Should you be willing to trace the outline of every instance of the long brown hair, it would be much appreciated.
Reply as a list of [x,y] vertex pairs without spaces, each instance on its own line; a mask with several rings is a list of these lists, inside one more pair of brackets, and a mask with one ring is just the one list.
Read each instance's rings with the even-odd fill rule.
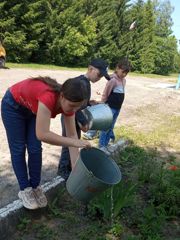
[[54,79],[47,76],[41,77],[43,76],[37,76],[39,77],[35,77],[31,79],[34,80],[41,81],[45,83],[51,87],[53,91],[58,92],[60,93],[61,89],[61,84],[60,84]]
[[49,85],[52,89],[54,91],[59,93],[62,92],[65,98],[70,101],[74,102],[78,102],[86,100],[88,101],[90,93],[90,91],[89,87],[84,80],[80,77],[71,78],[65,81],[62,85],[58,83],[55,79],[49,78],[51,77],[45,76],[46,77],[38,76],[40,77],[31,78],[34,80],[41,81]]
[[74,77],[76,78],[71,78],[67,80],[62,84],[61,91],[63,93],[64,97],[70,101],[74,102],[78,102],[86,100],[88,101],[90,97],[90,83],[88,86],[86,81],[85,81],[80,77]]

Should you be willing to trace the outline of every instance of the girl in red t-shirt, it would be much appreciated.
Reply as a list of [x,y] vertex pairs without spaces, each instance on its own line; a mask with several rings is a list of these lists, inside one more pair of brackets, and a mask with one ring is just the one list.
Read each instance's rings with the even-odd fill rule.
[[[89,98],[89,91],[83,81],[79,78],[68,79],[61,85],[55,80],[48,77],[39,77],[35,78],[27,79],[15,84],[9,88],[2,99],[1,110],[2,119],[5,127],[11,155],[12,164],[20,187],[20,191],[18,195],[24,206],[29,209],[35,209],[41,207],[45,207],[47,204],[47,200],[40,186],[42,158],[42,154],[41,141],[54,145],[61,146],[65,146],[69,147],[71,159],[71,164],[73,168],[78,157],[79,152],[78,148],[91,147],[90,143],[87,141],[78,139],[75,127],[75,113]],[[64,116],[67,137],[60,136],[50,130],[50,119],[54,117],[61,112]],[[28,155],[28,165],[26,162],[26,150]]]

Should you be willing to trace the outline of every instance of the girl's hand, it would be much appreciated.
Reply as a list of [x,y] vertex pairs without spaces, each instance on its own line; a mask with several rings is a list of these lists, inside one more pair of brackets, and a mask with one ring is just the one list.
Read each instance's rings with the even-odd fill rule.
[[89,125],[87,124],[85,125],[80,127],[80,128],[83,132],[87,132],[89,129]]
[[90,142],[86,140],[81,140],[77,139],[73,141],[75,141],[75,147],[82,148],[88,148],[92,147],[91,143]]

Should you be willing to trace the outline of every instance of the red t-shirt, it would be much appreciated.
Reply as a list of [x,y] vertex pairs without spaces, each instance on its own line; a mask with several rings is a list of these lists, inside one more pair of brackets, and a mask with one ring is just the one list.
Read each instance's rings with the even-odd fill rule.
[[56,117],[57,114],[62,113],[66,115],[71,117],[74,113],[74,112],[67,114],[65,114],[61,108],[60,107],[57,111],[56,106],[56,105],[59,95],[59,93],[53,91],[49,85],[41,81],[31,79],[27,79],[17,83],[10,88],[10,92],[11,92],[15,100],[20,104],[24,106],[30,110],[35,114],[37,113],[38,105],[39,100],[41,102],[50,110],[52,118]]

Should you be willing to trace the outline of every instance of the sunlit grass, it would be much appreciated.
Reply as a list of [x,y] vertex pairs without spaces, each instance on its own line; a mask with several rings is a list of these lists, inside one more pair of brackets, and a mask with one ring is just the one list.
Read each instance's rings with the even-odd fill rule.
[[80,71],[85,71],[86,68],[70,67],[59,66],[47,64],[43,64],[27,63],[6,63],[6,66],[10,68],[22,68],[37,69],[58,70],[67,70],[72,71],[70,70],[77,71],[75,70]]
[[[84,68],[82,67],[73,66],[69,67],[60,66],[48,64],[44,64],[26,63],[13,63],[7,62],[6,65],[7,67],[12,68],[23,68],[38,69],[42,69],[59,70],[67,70],[72,71],[70,70],[77,71],[86,71],[87,68],[85,66]],[[154,79],[160,78],[158,79],[166,79],[173,82],[176,82],[178,77],[178,73],[173,73],[167,76],[154,74],[144,74],[135,72],[131,72],[130,71],[129,76],[137,76],[146,77]],[[115,70],[111,69],[108,71],[111,73]]]
[[172,73],[167,76],[165,75],[151,74],[145,74],[134,72],[129,73],[130,75],[135,76],[139,76],[151,78],[156,78],[165,79],[169,79],[176,80],[178,77],[178,73]]
[[145,146],[158,147],[163,146],[169,148],[173,148],[173,149],[178,151],[180,148],[180,116],[166,116],[166,122],[163,121],[159,123],[160,124],[151,131],[146,132],[139,130],[136,129],[131,126],[126,126],[116,127],[115,131],[117,138],[126,138],[131,140],[136,144],[141,146]]

